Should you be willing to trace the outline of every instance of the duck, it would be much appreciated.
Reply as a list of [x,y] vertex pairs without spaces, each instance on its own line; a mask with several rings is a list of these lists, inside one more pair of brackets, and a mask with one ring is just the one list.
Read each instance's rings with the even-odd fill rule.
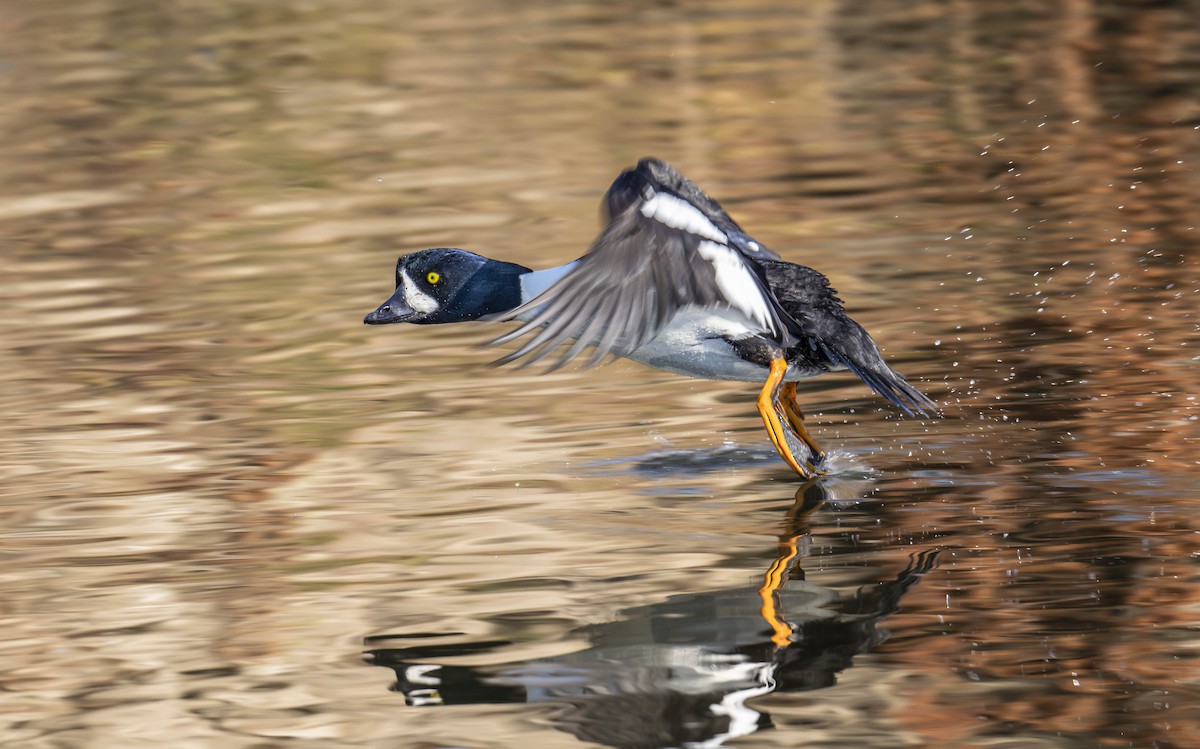
[[[396,263],[394,294],[363,318],[365,324],[442,324],[475,321],[519,323],[489,343],[516,346],[496,362],[530,364],[550,358],[550,371],[587,355],[586,367],[621,357],[690,378],[761,383],[756,404],[771,443],[782,460],[804,481],[822,475],[827,454],[807,430],[796,383],[830,372],[848,371],[908,416],[937,416],[939,406],[888,365],[870,334],[849,316],[828,278],[813,268],[789,262],[743,231],[717,202],[665,161],[646,157],[614,179],[602,203],[605,226],[586,254],[559,267],[537,270],[452,247],[429,248],[401,256]],[[805,447],[799,458],[789,442],[789,434]]]

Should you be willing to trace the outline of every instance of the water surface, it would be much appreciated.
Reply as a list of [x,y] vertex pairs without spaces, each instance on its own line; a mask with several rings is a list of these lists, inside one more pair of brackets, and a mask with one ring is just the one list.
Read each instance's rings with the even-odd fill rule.
[[[228,3],[52,0],[2,11],[0,195],[2,618],[0,746],[627,747],[1188,747],[1200,744],[1196,500],[1199,473],[1197,197],[1200,192],[1200,32],[1189,4],[815,2],[801,8],[769,3]],[[787,259],[819,267],[901,370],[947,408],[942,420],[906,420],[848,376],[829,376],[803,387],[814,435],[834,454],[835,476],[801,487],[769,447],[746,384],[688,381],[628,364],[557,373],[488,368],[487,325],[364,328],[360,317],[387,296],[396,255],[427,246],[461,246],[537,267],[573,259],[595,238],[599,197],[618,171],[646,154],[668,159],[717,197],[743,226]]]

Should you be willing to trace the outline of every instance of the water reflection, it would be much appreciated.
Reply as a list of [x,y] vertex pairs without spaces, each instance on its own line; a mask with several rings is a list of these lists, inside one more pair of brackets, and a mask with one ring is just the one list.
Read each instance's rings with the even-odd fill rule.
[[[812,381],[810,399],[825,444],[864,458],[880,471],[866,501],[826,505],[795,546],[810,580],[844,592],[898,575],[910,548],[947,548],[886,624],[892,638],[855,659],[830,689],[747,699],[778,726],[743,743],[851,747],[1200,747],[1197,539],[1200,317],[1200,29],[1196,2],[912,2],[482,3],[469,2],[154,3],[143,0],[46,0],[3,8],[0,280],[0,522],[5,638],[0,653],[0,744],[25,748],[179,746],[444,746],[503,749],[577,743],[527,716],[567,702],[405,710],[383,672],[358,664],[362,633],[443,632],[428,641],[379,641],[373,649],[503,639],[474,656],[410,658],[483,675],[596,646],[585,626],[676,593],[738,589],[745,623],[761,653],[772,647],[759,593],[791,490],[740,385],[693,386],[622,362],[590,375],[487,372],[475,347],[490,331],[431,329],[368,337],[356,314],[379,290],[376,269],[404,251],[444,243],[487,249],[535,267],[583,250],[595,234],[596,187],[642,153],[660,153],[730,199],[727,207],[795,262],[819,263],[900,363],[952,409],[927,432],[888,417],[847,377]],[[788,578],[779,597],[780,622],[802,623],[791,597],[804,583]],[[670,436],[672,451],[632,462],[658,435]]]
[[555,726],[583,740],[615,747],[713,747],[772,726],[771,717],[746,701],[774,692],[799,692],[833,686],[838,673],[851,666],[853,658],[888,639],[880,623],[899,609],[902,596],[938,563],[940,550],[931,547],[911,554],[908,564],[893,577],[860,588],[850,597],[806,579],[800,560],[809,554],[809,518],[845,484],[812,481],[798,490],[785,518],[773,562],[755,584],[672,596],[658,603],[624,609],[616,621],[577,629],[571,634],[589,643],[589,648],[559,656],[490,665],[457,665],[453,661],[499,652],[512,643],[503,640],[469,641],[456,632],[366,637],[368,662],[395,670],[397,680],[391,690],[404,693],[407,705],[419,707],[472,704],[549,703],[561,706],[552,719]]

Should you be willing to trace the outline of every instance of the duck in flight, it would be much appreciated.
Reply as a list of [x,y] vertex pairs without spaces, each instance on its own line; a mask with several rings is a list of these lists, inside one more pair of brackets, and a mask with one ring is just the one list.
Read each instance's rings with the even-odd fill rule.
[[[557,354],[552,370],[575,359],[590,347],[588,367],[614,355],[689,377],[763,383],[756,404],[776,451],[805,480],[819,473],[825,454],[806,429],[795,383],[830,371],[849,370],[881,396],[910,415],[935,415],[938,407],[886,363],[869,334],[846,314],[827,278],[814,269],[787,262],[743,231],[716,202],[665,162],[648,158],[622,173],[607,191],[605,205],[608,223],[586,255],[566,265],[538,271],[453,248],[426,249],[399,258],[393,295],[363,320],[372,325],[396,323],[434,324],[481,320],[518,321],[520,325],[491,343],[523,342],[497,363],[538,361]],[[787,440],[788,431],[808,448],[804,461],[797,460]]]

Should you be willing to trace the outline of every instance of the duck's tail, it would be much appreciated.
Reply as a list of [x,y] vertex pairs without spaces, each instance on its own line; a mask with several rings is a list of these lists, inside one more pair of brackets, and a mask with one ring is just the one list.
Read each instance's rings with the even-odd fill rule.
[[817,347],[832,364],[843,366],[857,376],[878,394],[911,416],[936,416],[940,410],[937,404],[919,391],[885,362],[876,344],[861,326],[846,318],[850,330],[844,330],[834,345],[818,342]]

